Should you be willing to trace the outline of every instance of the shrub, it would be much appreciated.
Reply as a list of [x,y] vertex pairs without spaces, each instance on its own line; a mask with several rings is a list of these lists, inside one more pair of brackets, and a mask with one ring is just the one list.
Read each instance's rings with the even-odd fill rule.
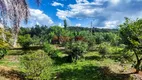
[[109,43],[105,42],[103,44],[102,42],[99,46],[98,50],[99,52],[102,56],[103,57],[105,57],[105,55],[111,53],[109,49],[110,45]]
[[33,54],[27,54],[22,57],[21,57],[20,61],[22,66],[23,66],[24,72],[25,72],[28,79],[41,80],[45,79],[48,80],[49,80],[51,73],[51,71],[52,67],[51,69],[52,63],[52,62],[50,58],[44,51],[38,50],[39,51],[31,52],[29,52]]
[[0,59],[1,59],[7,54],[7,50],[3,48],[1,48],[0,51]]
[[70,56],[68,56],[71,60],[72,62],[74,60],[75,61],[79,59],[79,57],[83,57],[83,53],[85,53],[87,51],[88,47],[87,43],[85,42],[78,41],[76,42],[70,43],[68,47],[69,51],[68,55]]
[[96,49],[95,46],[96,43],[95,36],[91,35],[90,36],[86,36],[85,39],[88,43],[88,50],[91,50],[89,51],[94,50]]
[[7,53],[7,51],[10,47],[10,45],[6,42],[0,39],[0,59],[4,57]]
[[95,38],[95,40],[96,44],[101,44],[104,40],[104,34],[100,32],[101,33],[96,33],[94,34]]
[[46,53],[50,54],[55,50],[52,45],[51,45],[48,43],[44,43],[43,49]]
[[23,36],[19,36],[18,43],[24,48],[28,48],[32,43],[32,39],[29,34],[27,34]]
[[46,43],[45,42],[43,50],[52,58],[54,58],[58,57],[61,53],[60,51],[55,49],[54,46],[50,45],[52,44]]

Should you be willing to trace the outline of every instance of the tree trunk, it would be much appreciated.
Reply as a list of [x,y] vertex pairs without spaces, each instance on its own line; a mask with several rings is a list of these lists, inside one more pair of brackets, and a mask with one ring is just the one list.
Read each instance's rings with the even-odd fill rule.
[[13,36],[14,40],[13,43],[13,47],[17,47],[17,43],[18,37],[18,33],[15,33]]
[[136,69],[136,73],[139,73],[140,69],[141,60],[137,60],[137,63],[135,67]]
[[142,59],[139,59],[138,55],[136,51],[134,51],[137,61],[136,66],[135,64],[136,72],[137,73],[139,73],[140,69],[141,61]]

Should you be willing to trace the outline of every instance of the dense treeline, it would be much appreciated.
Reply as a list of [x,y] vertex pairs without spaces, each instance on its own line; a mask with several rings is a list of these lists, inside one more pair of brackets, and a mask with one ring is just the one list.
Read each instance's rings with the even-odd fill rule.
[[[100,43],[106,40],[107,41],[111,39],[105,39],[108,38],[111,36],[112,39],[113,35],[113,34],[117,34],[118,36],[118,30],[116,29],[103,29],[95,28],[89,29],[91,28],[77,27],[67,27],[66,29],[62,28],[59,26],[51,26],[53,27],[42,26],[36,25],[36,26],[31,28],[27,28],[21,27],[19,34],[19,35],[23,36],[24,35],[29,34],[33,40],[35,39],[37,39],[35,40],[40,39],[41,42],[43,42],[47,40],[48,40],[50,44],[52,41],[53,40],[57,40],[54,38],[61,38],[62,42],[63,41],[65,40],[62,38],[71,38],[69,39],[73,38],[72,39],[76,37],[77,38],[82,37],[82,39],[86,37],[91,34],[92,35],[96,36],[96,37],[100,37],[100,39],[98,38],[98,41],[96,38],[97,43]],[[100,40],[101,38],[103,40]]]
[[[36,26],[31,28],[27,28],[21,27],[20,29],[20,33],[21,35],[26,34],[31,34],[31,36],[35,35],[39,35],[36,33],[39,32],[41,33],[43,31],[47,31],[48,33],[48,29],[49,29],[51,28],[47,26],[43,26],[35,25]],[[73,31],[89,31],[92,32],[90,31],[95,32],[118,32],[118,29],[107,29],[93,28],[79,27],[73,26],[69,26],[71,27],[67,27],[66,30]]]

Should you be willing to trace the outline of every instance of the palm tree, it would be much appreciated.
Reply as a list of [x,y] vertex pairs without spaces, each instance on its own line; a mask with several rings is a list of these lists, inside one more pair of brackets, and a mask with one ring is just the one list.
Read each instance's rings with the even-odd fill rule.
[[[13,40],[14,38],[13,42],[13,46],[16,46],[17,39],[19,30],[20,28],[19,29],[20,25],[20,22],[23,20],[25,20],[25,23],[29,22],[28,21],[29,14],[29,10],[26,0],[0,0],[0,13],[1,23],[6,26],[7,25],[12,25],[13,27],[12,26],[13,32]],[[40,0],[34,0],[38,3],[40,3]]]

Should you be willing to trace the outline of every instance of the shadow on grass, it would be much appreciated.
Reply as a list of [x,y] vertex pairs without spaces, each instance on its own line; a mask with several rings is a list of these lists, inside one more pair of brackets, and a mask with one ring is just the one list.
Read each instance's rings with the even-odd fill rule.
[[102,57],[96,56],[89,56],[85,57],[85,60],[99,60],[97,61],[103,60]]
[[116,55],[110,55],[107,57],[113,60],[123,62],[124,61],[128,61],[132,62],[133,60],[132,56],[126,55],[118,55],[120,56]]
[[84,66],[80,69],[71,69],[59,70],[62,72],[58,72],[56,75],[56,78],[54,79],[51,80],[129,80],[130,75],[128,74],[118,74],[111,72],[109,68],[107,67],[90,66]]
[[43,49],[43,46],[30,46],[32,47],[24,48],[14,48],[10,49],[8,54],[11,55],[23,55],[30,51],[34,51],[38,50]]
[[65,57],[61,57],[51,58],[54,60],[54,64],[57,65],[61,65],[65,63],[71,63],[71,62],[68,57],[69,56],[63,56]]
[[13,70],[8,71],[4,70],[1,70],[0,73],[0,75],[6,78],[9,78],[11,80],[25,80],[25,76],[23,72],[21,72]]
[[8,53],[8,55],[22,55],[26,53],[22,50],[10,50]]

